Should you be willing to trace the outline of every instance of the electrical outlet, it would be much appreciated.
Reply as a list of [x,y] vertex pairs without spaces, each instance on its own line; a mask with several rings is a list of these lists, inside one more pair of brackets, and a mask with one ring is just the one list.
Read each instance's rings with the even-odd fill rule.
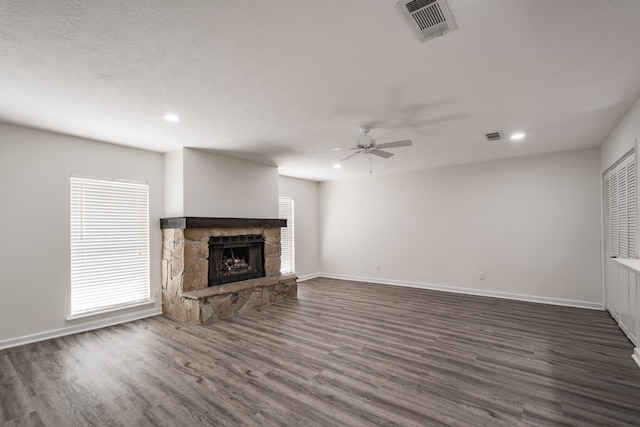
[[486,277],[484,272],[481,272],[479,275],[479,279],[481,280],[485,280],[485,276]]
[[381,266],[382,265],[378,264],[376,266],[376,271],[380,271],[381,270]]
[[159,296],[159,289],[154,289],[154,298],[160,297]]

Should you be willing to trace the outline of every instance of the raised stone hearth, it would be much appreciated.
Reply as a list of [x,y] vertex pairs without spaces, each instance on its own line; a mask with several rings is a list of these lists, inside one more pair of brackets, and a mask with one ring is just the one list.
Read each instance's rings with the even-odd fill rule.
[[[297,279],[295,275],[280,275],[280,228],[286,225],[286,220],[274,219],[253,219],[182,217],[161,219],[163,238],[162,271],[162,302],[163,314],[169,317],[193,323],[207,323],[262,306],[289,299],[297,299]],[[264,277],[255,278],[216,286],[209,286],[209,241],[211,237],[242,236],[261,235],[264,240]]]

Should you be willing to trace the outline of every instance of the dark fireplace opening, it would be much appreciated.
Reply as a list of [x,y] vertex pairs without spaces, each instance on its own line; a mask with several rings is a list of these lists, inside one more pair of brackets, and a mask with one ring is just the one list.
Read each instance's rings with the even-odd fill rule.
[[209,262],[208,287],[265,276],[264,265],[264,239],[262,235],[240,235],[238,236],[221,236],[217,237],[211,236],[209,239]]

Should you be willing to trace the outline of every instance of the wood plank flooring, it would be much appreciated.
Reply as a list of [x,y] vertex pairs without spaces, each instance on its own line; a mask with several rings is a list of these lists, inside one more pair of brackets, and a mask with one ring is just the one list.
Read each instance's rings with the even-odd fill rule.
[[640,369],[631,358],[633,347],[606,312],[553,306],[382,285],[319,278],[299,283],[299,301],[287,301],[208,325],[178,323],[160,316],[99,330],[0,351],[0,425],[28,425],[197,426],[278,425],[359,426],[371,425],[434,426],[640,425]]

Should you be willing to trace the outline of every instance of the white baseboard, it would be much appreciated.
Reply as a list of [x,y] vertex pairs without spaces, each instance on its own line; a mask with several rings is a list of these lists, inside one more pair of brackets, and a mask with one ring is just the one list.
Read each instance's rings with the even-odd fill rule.
[[640,347],[635,347],[634,352],[632,356],[633,359],[640,368]]
[[458,287],[425,283],[403,281],[374,278],[318,273],[313,277],[325,277],[330,278],[373,283],[416,288],[472,295],[483,296],[546,304],[565,306],[597,310],[604,310],[603,304],[591,302],[536,296],[519,294]]
[[161,314],[163,309],[154,307],[148,309],[114,315],[86,322],[75,321],[69,326],[62,328],[44,332],[6,340],[0,342],[0,350],[50,339],[73,334],[106,327],[128,322]]
[[304,281],[319,277],[321,276],[320,273],[313,273],[315,274],[311,274],[300,276],[298,276],[298,282]]

